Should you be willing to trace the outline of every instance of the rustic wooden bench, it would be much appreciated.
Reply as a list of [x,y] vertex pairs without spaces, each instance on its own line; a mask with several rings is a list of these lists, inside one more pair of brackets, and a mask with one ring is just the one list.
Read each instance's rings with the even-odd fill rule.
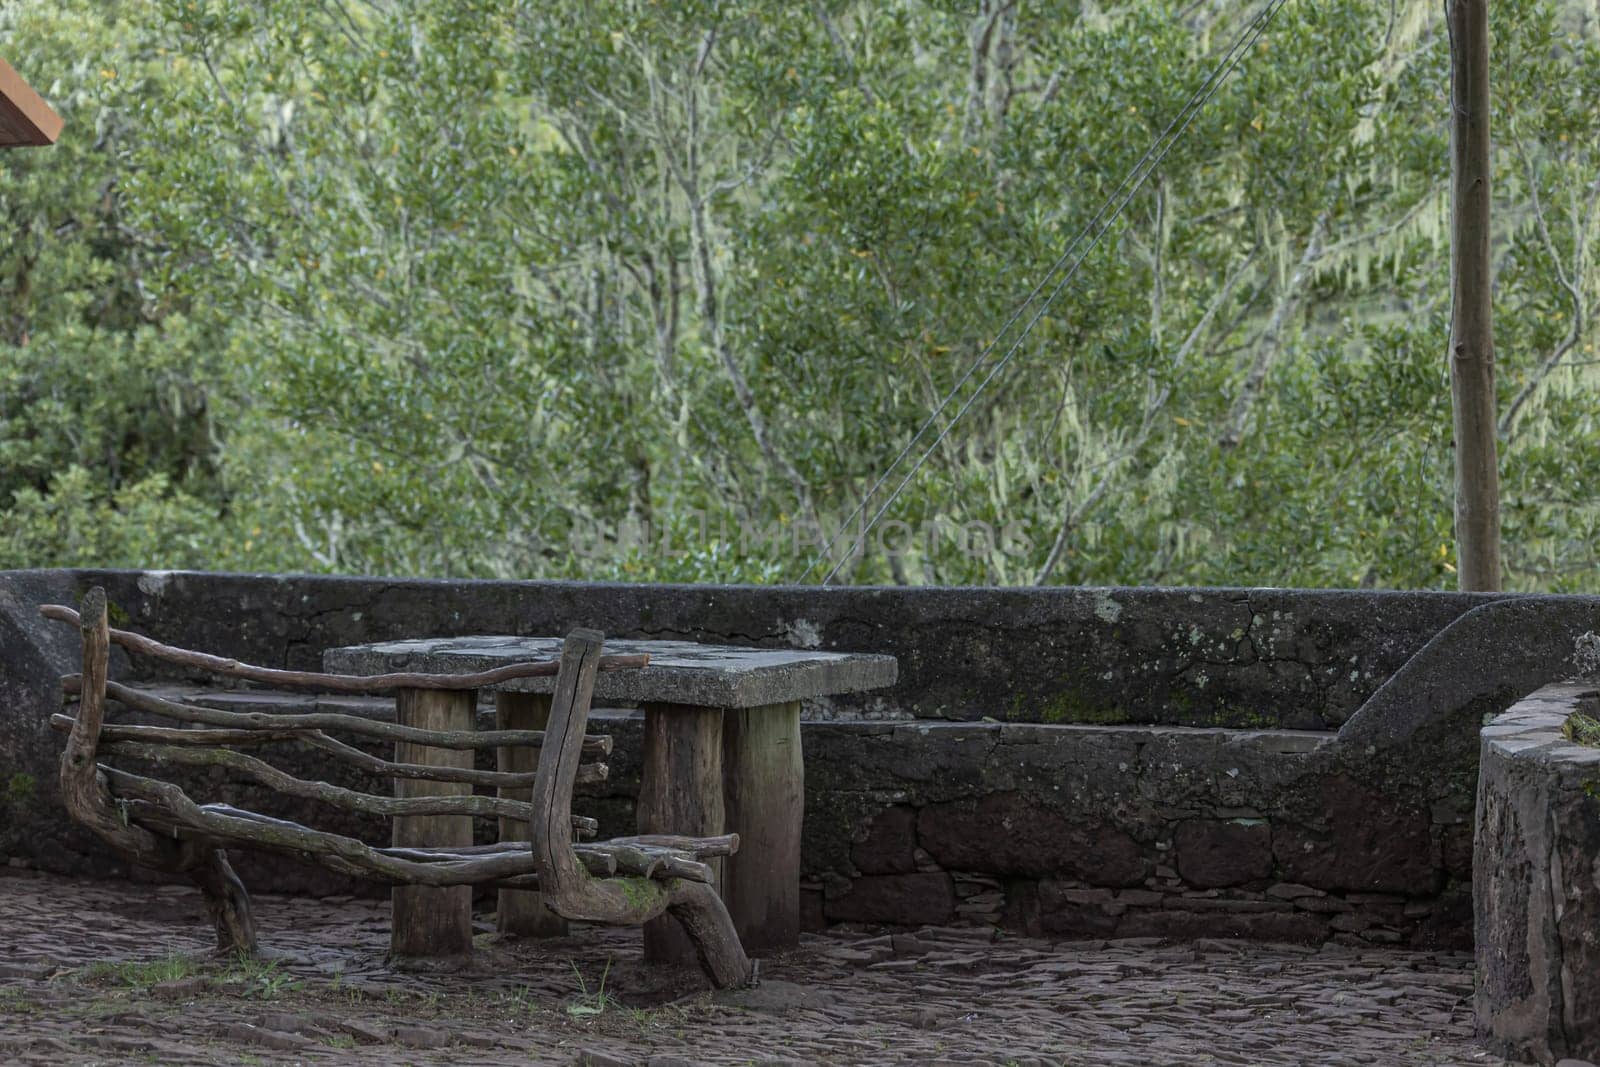
[[[559,661],[514,664],[475,674],[397,674],[361,677],[279,670],[167,646],[138,634],[108,628],[105,593],[91,588],[78,611],[57,604],[40,607],[46,617],[81,627],[82,674],[64,679],[66,694],[78,696],[77,715],[53,715],[52,726],[69,734],[60,768],[60,789],[69,814],[136,864],[188,876],[202,890],[222,951],[254,954],[257,939],[247,892],[227,860],[226,848],[267,849],[335,871],[409,887],[481,886],[538,891],[545,906],[569,920],[637,925],[667,914],[683,926],[706,973],[718,987],[747,984],[755,975],[705,861],[737,851],[737,834],[701,838],[654,833],[599,842],[577,840],[598,827],[571,812],[574,785],[605,779],[606,765],[583,760],[611,752],[611,738],[585,733],[597,671],[643,667],[644,657],[602,656],[602,634],[577,629],[565,640]],[[231,712],[174,701],[108,680],[109,647],[114,642],[128,651],[259,686],[375,694],[400,690],[473,690],[517,677],[556,676],[545,730],[434,730],[336,713]],[[529,840],[444,848],[381,846],[220,803],[196,803],[176,784],[109,765],[114,756],[146,765],[221,767],[255,780],[282,794],[351,811],[393,817],[432,815],[513,819],[528,827]],[[241,749],[280,743],[309,746],[377,775],[408,784],[435,783],[531,790],[531,801],[479,794],[383,796],[296,777]],[[540,757],[533,773],[494,771],[383,759],[335,737],[335,732],[445,750],[538,748]],[[135,711],[181,722],[179,727],[105,723],[110,700]]]

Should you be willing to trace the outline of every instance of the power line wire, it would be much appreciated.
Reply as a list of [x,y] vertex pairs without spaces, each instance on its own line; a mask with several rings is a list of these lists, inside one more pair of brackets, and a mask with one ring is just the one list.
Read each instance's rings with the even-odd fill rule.
[[933,452],[1000,371],[1004,369],[1040,320],[1154,171],[1259,38],[1287,0],[1268,0],[1190,98],[1078,233],[945,396],[809,564],[799,580],[804,581],[829,553],[852,521],[864,513],[868,503],[1003,340],[1007,332],[1022,316],[1088,236],[1090,241],[1023,328],[1021,333],[921,455],[822,580],[825,586],[858,551],[868,535]]

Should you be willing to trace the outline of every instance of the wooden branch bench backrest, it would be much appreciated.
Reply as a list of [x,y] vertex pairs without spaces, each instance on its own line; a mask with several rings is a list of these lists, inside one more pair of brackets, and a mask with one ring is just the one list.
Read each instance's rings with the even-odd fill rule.
[[[247,893],[226,858],[226,847],[261,849],[316,863],[336,872],[398,884],[430,886],[476,885],[539,890],[546,906],[568,919],[635,925],[668,913],[684,925],[713,981],[720,986],[743,984],[754,974],[703,859],[734,853],[738,835],[703,838],[650,835],[580,843],[597,825],[571,812],[574,785],[606,778],[606,765],[584,760],[611,752],[611,738],[585,734],[597,671],[643,667],[645,656],[603,656],[601,633],[578,629],[567,638],[559,661],[511,665],[475,674],[350,676],[278,670],[177,648],[108,626],[105,593],[97,586],[84,597],[81,613],[57,604],[40,607],[45,617],[79,625],[83,651],[82,674],[63,679],[65,692],[78,697],[77,716],[53,715],[52,726],[69,733],[59,772],[62,796],[70,815],[135,863],[189,876],[202,890],[223,951],[254,953],[256,936]],[[114,642],[134,653],[257,684],[347,693],[383,693],[403,689],[471,690],[521,677],[556,675],[546,730],[432,730],[333,712],[239,712],[182,703],[108,680],[109,646]],[[513,818],[528,826],[530,840],[454,848],[385,847],[220,803],[197,803],[175,784],[109,765],[116,756],[143,764],[222,767],[255,780],[280,793],[349,811],[387,816],[458,815]],[[532,789],[531,802],[498,795],[386,796],[299,778],[239,749],[281,743],[308,746],[379,777]],[[541,755],[533,774],[387,761],[335,737],[334,732],[453,750],[537,746]],[[179,728],[105,723],[109,699],[142,713],[180,721]]]

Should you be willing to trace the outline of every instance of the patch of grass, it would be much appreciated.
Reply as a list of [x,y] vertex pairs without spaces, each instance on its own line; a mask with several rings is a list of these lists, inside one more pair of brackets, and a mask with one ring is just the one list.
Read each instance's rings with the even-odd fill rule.
[[678,1003],[668,1003],[649,1007],[629,1007],[625,1009],[629,1020],[643,1035],[670,1027],[680,1027],[687,1021],[688,1013],[684,1006]]
[[303,988],[305,983],[282,971],[277,960],[265,961],[250,957],[235,956],[219,976],[221,981],[240,986],[241,995],[264,1000],[276,999],[285,993],[297,991]]
[[523,985],[512,991],[502,991],[496,997],[496,1004],[500,1009],[509,1011],[514,1014],[526,1014],[536,1012],[538,1008],[537,999],[531,986]]
[[83,980],[93,982],[109,982],[139,988],[147,988],[156,984],[186,977],[194,973],[199,968],[195,960],[176,954],[172,954],[157,960],[137,962],[100,962],[89,965],[80,973]]
[[596,989],[591,992],[575,963],[569,963],[578,982],[579,992],[566,1006],[567,1015],[577,1017],[588,1017],[602,1015],[608,1008],[619,1006],[618,1001],[605,992],[605,984],[609,975],[610,961],[609,958]]
[[0,1015],[15,1016],[29,1014],[39,1006],[29,1000],[24,990],[20,987],[6,987],[0,989]]
[[1576,743],[1591,747],[1600,747],[1600,721],[1584,712],[1578,711],[1571,714],[1563,725],[1562,734]]

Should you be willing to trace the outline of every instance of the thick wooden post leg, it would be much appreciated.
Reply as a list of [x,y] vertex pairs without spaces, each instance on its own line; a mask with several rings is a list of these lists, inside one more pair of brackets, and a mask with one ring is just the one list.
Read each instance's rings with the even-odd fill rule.
[[[547,908],[538,891],[500,889],[497,898],[497,928],[501,933],[525,937],[560,937],[568,933],[567,921]],[[550,695],[521,692],[502,691],[495,694],[497,730],[543,730],[547,726],[551,701]],[[498,770],[505,772],[536,772],[540,754],[538,749],[521,746],[498,748]],[[502,817],[498,820],[500,841],[530,840],[531,836],[525,820]],[[531,802],[533,795],[532,787],[521,788],[501,787],[498,795],[504,798]]]
[[254,956],[257,949],[257,938],[248,892],[228,862],[225,851],[219,849],[206,849],[204,857],[186,872],[202,891],[208,911],[216,928],[218,954]]
[[747,951],[761,955],[797,946],[799,939],[799,888],[804,785],[799,702],[726,711],[723,724],[726,820],[730,830],[740,835],[740,849],[725,862],[722,894],[739,937]]
[[[471,886],[436,887],[398,886],[392,890],[391,954],[398,957],[444,957],[470,954],[472,947]],[[397,694],[397,721],[403,725],[435,730],[472,730],[476,691],[400,690]],[[471,815],[433,815],[394,817],[392,843],[398,847],[470,846],[473,842]],[[396,762],[472,768],[473,751],[438,748],[406,742],[396,742]],[[399,778],[395,780],[396,796],[470,795],[471,785]]]
[[680,925],[692,944],[702,966],[719,989],[751,984],[755,977],[755,970],[743,947],[726,910],[712,887],[699,883],[677,880],[671,884],[667,914]]
[[[669,833],[693,836],[712,836],[724,834],[722,709],[666,704],[646,704],[641,785],[637,811],[639,833]],[[644,956],[650,962],[696,964],[699,955],[677,920],[667,915],[644,923]],[[713,859],[707,861],[720,875],[721,860]]]

